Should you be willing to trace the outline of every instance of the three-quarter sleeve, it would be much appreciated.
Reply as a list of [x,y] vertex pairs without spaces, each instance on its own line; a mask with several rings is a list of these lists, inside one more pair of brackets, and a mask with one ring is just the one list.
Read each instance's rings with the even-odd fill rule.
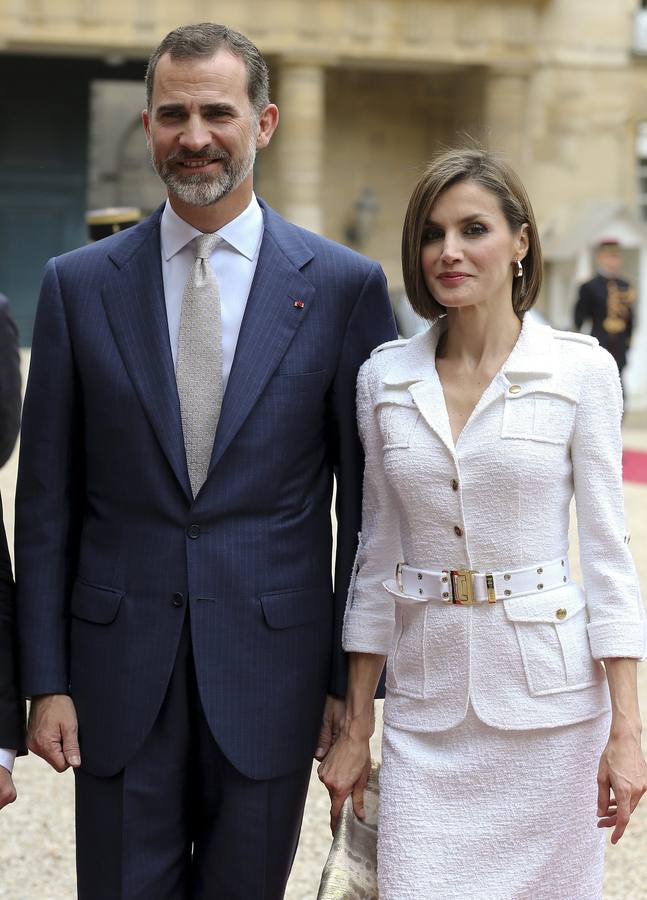
[[395,565],[402,558],[397,506],[384,472],[382,442],[377,412],[370,388],[371,373],[375,378],[372,359],[360,369],[357,388],[357,404],[358,426],[365,453],[365,466],[363,484],[362,527],[347,600],[343,632],[343,646],[346,651],[373,653],[387,655],[390,650],[394,626],[394,601],[384,588],[382,582],[393,576]]
[[621,435],[622,395],[617,367],[609,352],[597,347],[591,349],[591,365],[583,384],[577,411],[571,448],[582,573],[590,619],[588,630],[591,651],[594,658],[621,657],[644,658],[647,653],[647,631],[636,571],[627,543],[625,528],[622,477],[622,439]]

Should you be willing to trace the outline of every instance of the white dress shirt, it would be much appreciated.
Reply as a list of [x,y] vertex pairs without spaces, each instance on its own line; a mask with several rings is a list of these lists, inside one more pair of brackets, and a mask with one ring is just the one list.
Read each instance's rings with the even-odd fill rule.
[[16,754],[16,750],[0,749],[0,766],[2,766],[6,769],[11,773],[12,772]]
[[[223,384],[225,389],[232,365],[239,333],[256,267],[264,229],[263,214],[256,198],[253,194],[250,204],[240,215],[217,231],[224,242],[213,251],[209,260],[219,284],[221,303],[223,358]],[[162,270],[169,335],[174,365],[176,364],[183,293],[188,276],[195,259],[193,239],[202,233],[178,216],[167,201],[161,220],[161,242]]]

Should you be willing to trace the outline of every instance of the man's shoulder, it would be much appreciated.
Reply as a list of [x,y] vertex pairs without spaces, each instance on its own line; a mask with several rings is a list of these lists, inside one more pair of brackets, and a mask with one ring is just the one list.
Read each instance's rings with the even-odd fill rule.
[[380,270],[379,263],[350,248],[336,241],[289,221],[267,205],[264,201],[260,200],[264,215],[266,229],[284,249],[296,245],[307,249],[313,258],[336,265],[353,268],[367,273],[372,269]]

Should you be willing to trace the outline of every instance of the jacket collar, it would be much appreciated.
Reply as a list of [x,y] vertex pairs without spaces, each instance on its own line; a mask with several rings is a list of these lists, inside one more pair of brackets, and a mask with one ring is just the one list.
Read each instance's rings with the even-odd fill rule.
[[[102,291],[104,306],[118,347],[136,390],[174,472],[188,497],[192,496],[188,477],[175,375],[168,336],[161,267],[160,220],[164,207],[160,206],[147,220],[110,238],[107,252],[115,267],[106,278]],[[301,270],[314,254],[299,229],[284,220],[260,200],[264,221],[264,231],[255,275],[248,299],[216,434],[209,472],[213,469],[235,437],[282,358],[295,334],[316,301],[316,289]]]
[[[526,314],[523,321],[519,338],[500,371],[509,382],[551,377],[555,372],[555,353],[553,328],[538,322]],[[436,377],[435,359],[437,346],[440,338],[446,329],[446,316],[441,316],[427,330],[412,337],[396,356],[393,364],[386,372],[383,378],[383,384],[391,386],[405,386]]]
[[[435,367],[436,351],[439,339],[446,327],[443,316],[426,331],[413,337],[395,356],[395,360],[382,379],[387,388],[404,388],[428,425],[438,436],[452,455],[456,453],[442,386]],[[552,381],[555,370],[555,359],[553,330],[525,316],[518,340],[504,364],[483,392],[461,434],[467,429],[472,421],[488,406],[502,397],[521,397],[528,392],[545,390]],[[509,389],[513,383],[520,389],[510,394]],[[392,402],[402,402],[394,396]]]

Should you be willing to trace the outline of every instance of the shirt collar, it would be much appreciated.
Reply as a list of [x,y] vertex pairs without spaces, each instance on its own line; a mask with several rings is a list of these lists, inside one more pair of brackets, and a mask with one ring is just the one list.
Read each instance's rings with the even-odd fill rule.
[[[232,248],[252,262],[258,254],[263,234],[264,226],[263,213],[254,193],[247,208],[240,214],[221,228],[217,232]],[[167,198],[161,219],[160,230],[162,254],[167,261],[182,249],[197,236],[202,233],[176,214]]]

